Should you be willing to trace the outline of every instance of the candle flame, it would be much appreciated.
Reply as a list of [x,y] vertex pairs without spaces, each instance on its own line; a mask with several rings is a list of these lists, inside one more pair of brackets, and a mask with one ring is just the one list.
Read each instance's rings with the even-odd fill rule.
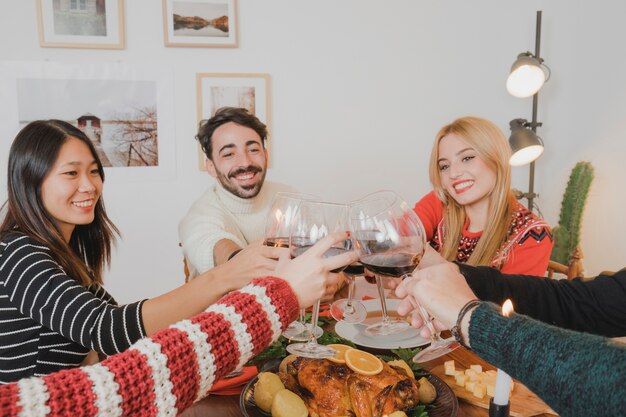
[[510,313],[514,312],[513,304],[511,300],[509,299],[508,299],[503,303],[502,308],[502,315],[506,317],[507,317],[511,314]]

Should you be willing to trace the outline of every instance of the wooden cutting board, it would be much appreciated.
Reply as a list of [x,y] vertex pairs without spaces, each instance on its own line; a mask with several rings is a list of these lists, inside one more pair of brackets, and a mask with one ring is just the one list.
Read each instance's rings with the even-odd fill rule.
[[[516,380],[514,380],[514,389],[510,398],[510,415],[516,417],[530,417],[542,414],[547,414],[556,415],[558,414],[525,386]],[[476,397],[470,392],[463,387],[456,385],[454,377],[445,375],[444,369],[444,365],[440,363],[429,371],[444,380],[451,388],[459,399],[474,405],[489,409],[490,397],[486,395],[481,399]],[[455,360],[455,366],[457,370],[463,370],[467,369],[474,364],[479,364],[483,367],[483,371],[496,368],[472,354],[472,358],[468,359],[468,355],[455,355],[455,351],[448,355]]]

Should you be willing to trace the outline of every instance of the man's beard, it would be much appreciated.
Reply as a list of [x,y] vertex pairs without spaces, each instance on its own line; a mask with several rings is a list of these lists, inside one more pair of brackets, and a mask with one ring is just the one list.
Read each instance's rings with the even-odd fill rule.
[[[226,176],[223,172],[217,170],[217,179],[224,188],[232,194],[240,198],[247,199],[256,197],[259,193],[264,182],[266,171],[258,165],[251,165],[244,168],[239,168],[233,171]],[[235,177],[244,173],[260,173],[261,175],[255,183],[250,185],[237,185]]]

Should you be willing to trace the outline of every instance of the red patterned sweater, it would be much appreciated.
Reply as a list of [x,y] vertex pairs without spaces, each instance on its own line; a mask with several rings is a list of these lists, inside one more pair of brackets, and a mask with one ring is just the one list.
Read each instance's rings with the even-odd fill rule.
[[[502,247],[493,261],[492,266],[502,265],[500,269],[503,273],[541,276],[545,275],[553,245],[553,236],[549,225],[543,220],[528,210],[520,203],[515,200],[515,207],[513,212],[507,241]],[[443,205],[433,191],[425,196],[415,205],[414,210],[424,225],[427,239],[436,250],[440,251],[445,239],[445,228],[443,222]],[[468,260],[482,235],[482,231],[478,232],[468,232],[469,219],[466,219],[459,241],[456,261],[464,263]]]
[[112,356],[96,365],[56,372],[46,376],[22,379],[15,383],[0,386],[0,415],[4,417],[33,416],[143,416],[175,416],[206,395],[215,381],[243,365],[273,342],[298,313],[297,298],[286,281],[272,277],[255,280],[249,285],[222,298],[204,312],[188,320],[184,320],[137,342],[124,352]]

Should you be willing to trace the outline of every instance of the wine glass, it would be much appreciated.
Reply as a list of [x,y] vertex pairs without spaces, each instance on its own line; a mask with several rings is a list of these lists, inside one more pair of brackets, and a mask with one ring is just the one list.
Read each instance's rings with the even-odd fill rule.
[[344,269],[344,273],[348,282],[348,297],[343,299],[337,300],[333,302],[330,308],[331,315],[338,321],[343,321],[347,323],[361,323],[367,316],[367,310],[361,301],[354,299],[355,280],[359,276],[364,276],[364,266],[359,262],[355,262]]
[[[321,239],[331,233],[348,230],[348,206],[340,204],[302,200],[293,220],[290,235],[290,252],[293,257],[299,256]],[[320,299],[313,306],[308,342],[287,345],[287,351],[298,356],[321,359],[334,356],[337,351],[329,347],[318,344],[313,331],[319,315]],[[328,257],[337,255],[351,249],[350,240],[346,240],[327,249],[324,256]],[[345,266],[332,271],[332,272],[340,272]]]
[[[291,192],[278,192],[275,196],[269,211],[265,226],[264,245],[275,247],[289,247],[289,238],[291,222],[299,205],[302,200],[321,200],[317,196],[310,194]],[[282,335],[290,340],[300,341],[304,341],[308,340],[309,334],[308,324],[305,323],[305,309],[301,309],[297,320],[289,324]],[[323,333],[322,329],[316,325],[315,332],[316,337],[320,337]]]
[[382,278],[388,277],[402,277],[410,273],[414,270],[422,256],[426,242],[422,225],[418,217],[398,195],[391,191],[381,191],[369,195],[362,199],[350,204],[350,222],[353,233],[352,237],[362,264],[370,271],[376,275],[376,284],[380,299],[382,312],[382,318],[380,322],[368,326],[364,331],[371,336],[383,336],[399,333],[410,328],[409,322],[389,317],[386,304]]

